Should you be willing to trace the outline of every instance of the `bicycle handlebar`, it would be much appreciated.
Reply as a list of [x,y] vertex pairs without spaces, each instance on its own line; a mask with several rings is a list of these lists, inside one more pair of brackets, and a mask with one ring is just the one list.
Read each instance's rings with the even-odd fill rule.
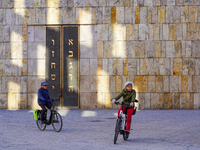
[[121,102],[115,102],[116,105],[120,104],[121,105],[130,106],[130,104],[124,104],[124,102],[119,103]]

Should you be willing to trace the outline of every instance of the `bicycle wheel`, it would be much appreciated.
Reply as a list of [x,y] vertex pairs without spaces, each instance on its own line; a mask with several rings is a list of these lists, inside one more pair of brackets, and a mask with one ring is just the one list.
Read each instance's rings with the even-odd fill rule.
[[[128,135],[130,134],[124,131],[123,135],[123,139],[126,140],[128,139]],[[127,122],[126,120],[125,123],[124,130],[126,130],[126,126]]]
[[56,132],[60,132],[62,128],[63,123],[62,125],[62,119],[59,113],[58,112],[54,112],[52,118],[51,122],[52,120],[52,125],[54,129]]
[[118,137],[119,131],[120,133],[121,123],[122,123],[121,119],[117,119],[115,129],[114,142],[115,145]]
[[45,130],[46,126],[46,124],[42,124],[41,121],[42,120],[37,120],[39,121],[36,121],[37,126],[40,131],[41,131]]

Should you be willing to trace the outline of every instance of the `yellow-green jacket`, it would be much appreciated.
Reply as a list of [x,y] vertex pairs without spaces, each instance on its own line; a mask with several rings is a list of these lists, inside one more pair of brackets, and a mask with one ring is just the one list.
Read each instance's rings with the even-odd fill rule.
[[[115,97],[116,101],[122,97],[123,95],[123,100],[124,104],[130,104],[130,103],[135,101],[136,96],[136,92],[133,88],[131,92],[130,90],[130,92],[125,89],[127,88],[124,88],[121,93],[118,93],[120,94]],[[126,108],[130,108],[130,106],[125,106]]]

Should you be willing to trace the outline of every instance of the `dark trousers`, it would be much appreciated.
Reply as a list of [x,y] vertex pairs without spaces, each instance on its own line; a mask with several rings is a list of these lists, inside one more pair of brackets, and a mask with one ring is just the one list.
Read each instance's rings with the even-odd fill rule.
[[[47,107],[49,109],[52,107],[52,105],[50,101],[47,101],[45,104],[39,104],[39,105],[42,108],[42,111],[41,111],[41,119],[42,121],[45,120],[46,118],[44,118],[44,114],[45,114],[45,112],[48,110],[46,108]],[[46,107],[45,106],[46,106]]]

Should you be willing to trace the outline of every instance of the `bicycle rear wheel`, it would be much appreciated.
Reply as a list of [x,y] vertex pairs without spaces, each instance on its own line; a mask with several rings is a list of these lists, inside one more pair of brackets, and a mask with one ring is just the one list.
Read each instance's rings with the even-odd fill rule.
[[58,112],[54,112],[52,118],[52,125],[54,129],[56,132],[60,132],[62,128],[63,123],[62,125],[62,119],[59,113]]
[[121,124],[122,122],[120,118],[118,118],[116,122],[115,131],[114,139],[114,143],[115,145],[118,137],[119,131],[120,133]]
[[46,124],[42,124],[41,121],[42,120],[37,120],[39,121],[36,121],[37,126],[40,131],[41,131],[45,130],[46,126]]

